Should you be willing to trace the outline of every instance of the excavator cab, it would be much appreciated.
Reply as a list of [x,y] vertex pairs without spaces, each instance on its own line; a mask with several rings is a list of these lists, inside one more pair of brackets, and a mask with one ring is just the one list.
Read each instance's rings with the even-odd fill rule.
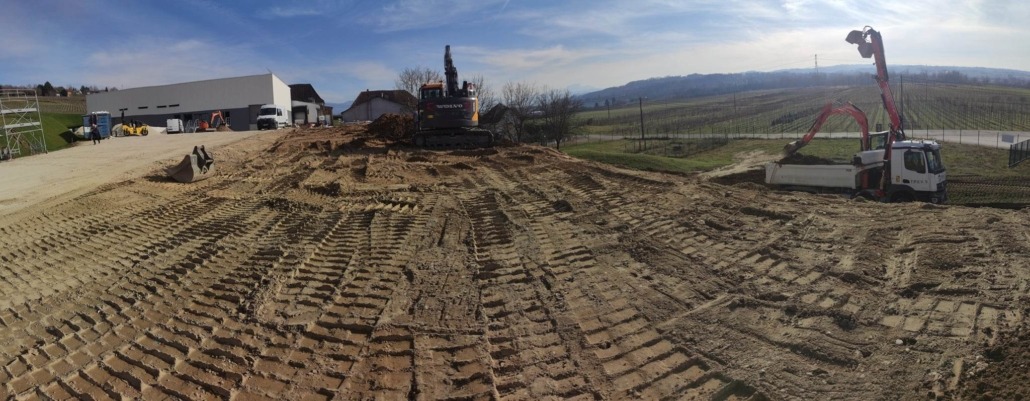
[[862,149],[867,150],[880,150],[886,148],[887,138],[889,131],[883,131],[869,134],[868,138],[864,139],[865,141],[864,145]]

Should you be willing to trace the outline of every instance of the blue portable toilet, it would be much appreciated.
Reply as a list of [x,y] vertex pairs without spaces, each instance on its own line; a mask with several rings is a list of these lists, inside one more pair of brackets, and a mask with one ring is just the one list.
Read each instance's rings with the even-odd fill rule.
[[[111,134],[111,116],[109,112],[103,111],[95,112],[97,116],[97,124],[100,137],[104,139],[108,138]],[[90,115],[94,113],[89,113],[82,116],[83,118],[83,131],[86,139],[91,139]]]

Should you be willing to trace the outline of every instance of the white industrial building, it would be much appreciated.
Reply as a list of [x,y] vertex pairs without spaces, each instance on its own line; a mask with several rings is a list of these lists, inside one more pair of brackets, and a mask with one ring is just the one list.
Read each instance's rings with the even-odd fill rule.
[[418,100],[417,98],[405,90],[385,90],[369,91],[367,90],[360,93],[349,108],[341,113],[341,117],[343,121],[371,121],[376,119],[380,116],[387,113],[400,114],[413,114],[417,106]]
[[289,112],[292,108],[291,87],[272,73],[259,75],[217,79],[165,85],[135,88],[91,94],[87,96],[87,112],[109,111],[115,124],[127,120],[137,120],[155,126],[165,126],[167,119],[178,118],[185,121],[194,120],[209,121],[212,112],[221,111],[232,130],[255,130],[260,105],[274,104]]

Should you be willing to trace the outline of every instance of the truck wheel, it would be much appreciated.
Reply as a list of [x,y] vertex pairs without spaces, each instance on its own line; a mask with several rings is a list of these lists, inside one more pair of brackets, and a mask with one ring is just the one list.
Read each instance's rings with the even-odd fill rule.
[[876,201],[875,197],[871,194],[867,192],[859,192],[852,197],[852,199],[862,199],[866,201]]

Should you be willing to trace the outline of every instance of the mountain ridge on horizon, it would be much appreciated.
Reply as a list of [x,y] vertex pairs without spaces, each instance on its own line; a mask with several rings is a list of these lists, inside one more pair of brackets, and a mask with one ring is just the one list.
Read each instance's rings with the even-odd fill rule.
[[[656,100],[682,99],[752,90],[792,88],[830,84],[858,85],[871,83],[871,77],[876,71],[873,63],[865,64],[848,64],[820,67],[818,79],[824,83],[812,83],[812,76],[815,72],[815,68],[793,68],[765,72],[751,71],[734,73],[694,74],[650,78],[632,81],[620,86],[611,87],[583,94],[577,96],[587,108],[595,104],[603,104],[605,100],[623,102],[640,97]],[[896,65],[887,68],[893,82],[911,76],[932,82],[955,83],[965,80],[969,83],[1001,85],[1030,88],[1030,71],[984,67],[934,66],[920,65]],[[945,78],[935,80],[930,78]]]

